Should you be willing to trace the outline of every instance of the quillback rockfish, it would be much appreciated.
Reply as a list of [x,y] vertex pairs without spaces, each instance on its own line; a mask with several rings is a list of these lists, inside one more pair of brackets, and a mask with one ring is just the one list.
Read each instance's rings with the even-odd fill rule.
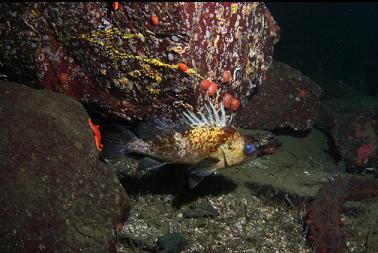
[[155,118],[138,126],[136,133],[124,126],[117,124],[113,126],[117,131],[108,132],[103,141],[104,146],[101,155],[104,160],[116,158],[131,153],[138,153],[147,156],[141,159],[139,167],[140,171],[144,172],[157,169],[167,164],[179,164],[190,165],[189,174],[189,186],[191,189],[197,186],[201,182],[203,178],[215,172],[225,168],[241,164],[250,155],[256,155],[256,147],[246,136],[242,136],[238,130],[229,124],[229,117],[225,117],[227,116],[222,102],[218,111],[210,101],[209,106],[205,105],[204,112],[199,111],[197,114],[191,111],[183,112],[182,117],[177,123],[165,118],[159,119]]

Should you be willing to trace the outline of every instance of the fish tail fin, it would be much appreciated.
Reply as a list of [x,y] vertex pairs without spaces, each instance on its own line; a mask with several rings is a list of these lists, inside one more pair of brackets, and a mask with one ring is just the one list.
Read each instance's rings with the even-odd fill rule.
[[103,148],[101,154],[101,158],[105,160],[114,159],[133,152],[138,153],[144,153],[143,151],[146,149],[147,143],[140,139],[130,130],[124,126],[117,124],[113,124],[112,127],[118,131],[108,131],[104,137],[103,144]]

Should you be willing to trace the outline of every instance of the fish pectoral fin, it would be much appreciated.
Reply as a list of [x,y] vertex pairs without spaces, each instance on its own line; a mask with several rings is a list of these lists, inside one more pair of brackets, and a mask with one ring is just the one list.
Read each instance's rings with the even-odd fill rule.
[[190,189],[194,189],[197,185],[201,183],[204,178],[214,173],[206,168],[200,167],[192,167],[189,171],[189,181],[188,179]]
[[189,188],[192,189],[196,187],[204,178],[212,174],[214,172],[211,170],[211,166],[221,161],[217,158],[213,157],[207,157],[203,159],[195,166],[193,167],[189,170]]
[[161,167],[167,164],[167,163],[164,162],[164,163],[158,161],[150,157],[143,157],[140,162],[138,167],[138,171],[143,174],[150,171],[155,170],[156,170]]

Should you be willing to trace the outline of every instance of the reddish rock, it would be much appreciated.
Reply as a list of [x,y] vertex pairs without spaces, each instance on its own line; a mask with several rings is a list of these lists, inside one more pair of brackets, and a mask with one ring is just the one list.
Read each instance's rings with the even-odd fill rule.
[[345,161],[347,169],[351,171],[362,172],[364,168],[369,168],[377,171],[378,165],[377,155],[378,151],[377,147],[378,143],[378,103],[377,99],[372,97],[350,97],[326,100],[321,100],[321,105],[320,116],[316,124],[328,132],[334,141],[336,149],[335,151],[340,155],[342,160]]
[[0,233],[1,237],[0,252],[92,252],[96,253],[115,252],[112,234],[115,225],[126,220],[130,208],[127,195],[112,170],[99,161],[94,139],[88,124],[88,116],[82,105],[73,99],[47,90],[41,91],[16,83],[0,82],[0,142]]
[[284,128],[288,127],[297,130],[305,130],[312,127],[319,114],[319,101],[321,93],[321,88],[308,77],[296,70],[281,62],[274,62],[271,67],[264,76],[264,80],[256,93],[251,97],[239,116],[237,123],[240,127],[247,128],[264,129],[271,130],[277,128]]
[[365,112],[352,112],[340,115],[335,121],[335,124],[331,131],[332,136],[335,142],[337,149],[348,168],[360,170],[364,168],[378,168],[377,148],[378,146],[378,125],[377,127],[378,114]]
[[[149,114],[175,115],[175,111],[188,107],[202,107],[203,101],[209,99],[206,93],[198,87],[205,78],[221,85],[224,70],[230,71],[232,77],[228,83],[219,87],[222,93],[229,92],[240,100],[241,105],[245,105],[247,98],[260,84],[262,77],[271,64],[273,47],[279,36],[279,28],[264,3],[189,2],[177,3],[172,2],[142,3],[133,2],[119,3],[117,10],[106,2],[96,2],[12,3],[0,3],[0,63],[2,73],[7,74],[9,78],[35,87],[44,88],[67,94],[87,104],[110,114],[126,119],[144,118]],[[183,62],[190,68],[184,73],[179,70],[177,64]],[[215,95],[212,100],[218,99]]]
[[[348,97],[333,99],[321,100],[320,109],[320,113],[319,117],[317,121],[317,125],[329,131],[331,131],[337,121],[342,115],[354,112],[357,113],[362,113],[369,114],[372,116],[378,112],[378,101],[376,98],[369,96],[357,96],[353,97]],[[360,127],[355,130],[355,137],[362,136],[364,134]]]

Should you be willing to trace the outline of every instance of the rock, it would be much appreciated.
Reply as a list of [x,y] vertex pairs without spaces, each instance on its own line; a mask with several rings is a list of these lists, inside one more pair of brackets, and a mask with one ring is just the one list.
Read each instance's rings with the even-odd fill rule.
[[345,161],[347,169],[355,169],[360,170],[363,168],[378,168],[378,160],[377,156],[378,150],[378,127],[376,123],[378,119],[378,114],[362,113],[352,112],[354,113],[347,113],[342,115],[335,121],[335,125],[332,129],[332,136],[335,142],[337,148],[343,160]]
[[378,118],[378,104],[377,100],[371,97],[353,97],[351,98],[343,98],[321,101],[321,106],[320,115],[317,124],[329,133],[333,139],[338,153],[345,163],[345,167],[349,170],[362,172],[363,167],[375,170],[378,168],[377,150],[378,140],[378,128],[377,124]]
[[[273,46],[278,40],[280,30],[264,3],[188,2],[179,3],[169,2],[143,3],[133,2],[121,3],[117,10],[112,10],[112,5],[105,2],[74,3],[76,2],[38,3],[1,3],[0,24],[0,60],[3,72],[19,82],[64,93],[69,95],[109,115],[129,119],[144,118],[152,114],[175,115],[177,110],[189,107],[201,108],[204,100],[208,100],[207,93],[199,88],[201,80],[209,79],[217,83],[221,92],[220,101],[224,92],[231,93],[244,105],[249,94],[260,84],[263,75],[272,62]],[[224,73],[230,73],[226,83],[222,83]]]
[[353,97],[338,98],[336,99],[321,100],[320,107],[320,114],[318,119],[316,123],[321,127],[330,131],[335,125],[336,121],[340,116],[344,114],[353,112],[360,113],[366,112],[367,113],[373,113],[378,111],[378,101],[376,98],[368,96],[357,96]]
[[199,203],[195,203],[191,205],[190,206],[188,210],[183,211],[183,217],[186,218],[204,218],[208,217],[213,218],[217,217],[219,214],[218,210],[211,205],[209,204]]
[[172,253],[181,253],[184,249],[187,244],[187,240],[179,234],[175,233],[172,233],[159,238],[157,242],[157,243],[161,250],[164,250],[165,252]]
[[277,128],[291,128],[295,130],[306,130],[312,127],[319,114],[319,101],[321,93],[321,88],[308,77],[304,75],[300,72],[281,62],[274,62],[265,75],[265,80],[254,95],[250,98],[244,110],[242,110],[237,121],[238,125],[244,128],[261,129],[271,130]]
[[1,224],[0,233],[2,242],[0,246],[0,252],[114,252],[114,244],[112,240],[113,226],[127,219],[129,207],[128,197],[111,170],[99,161],[94,139],[87,122],[88,116],[82,105],[73,99],[47,90],[36,90],[17,83],[0,82],[0,152],[0,220]]

